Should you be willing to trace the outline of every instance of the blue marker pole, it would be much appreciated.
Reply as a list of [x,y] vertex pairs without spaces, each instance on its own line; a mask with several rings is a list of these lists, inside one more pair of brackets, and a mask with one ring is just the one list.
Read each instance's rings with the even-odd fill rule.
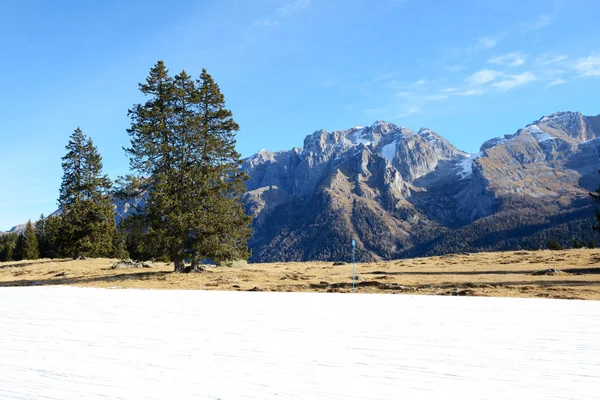
[[352,293],[354,293],[355,281],[355,277],[354,279],[355,273],[355,249],[356,243],[354,239],[352,241]]

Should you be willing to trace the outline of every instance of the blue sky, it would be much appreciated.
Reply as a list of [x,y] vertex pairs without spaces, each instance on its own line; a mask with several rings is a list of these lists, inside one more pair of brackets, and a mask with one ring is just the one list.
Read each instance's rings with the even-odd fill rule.
[[62,173],[60,163],[69,136],[77,126],[94,139],[104,159],[105,172],[112,178],[127,173],[128,163],[121,146],[127,146],[128,108],[143,99],[136,88],[156,61],[162,59],[174,75],[183,69],[196,77],[204,66],[219,84],[240,128],[237,148],[245,158],[262,148],[278,150],[302,145],[304,137],[318,129],[345,129],[357,124],[368,125],[380,119],[415,129],[430,127],[464,150],[475,153],[485,139],[513,132],[533,120],[556,111],[573,110],[592,116],[600,113],[600,30],[598,23],[600,4],[597,0],[546,1],[318,0],[76,1],[0,1],[0,71],[2,78],[0,98],[0,231],[55,210]]

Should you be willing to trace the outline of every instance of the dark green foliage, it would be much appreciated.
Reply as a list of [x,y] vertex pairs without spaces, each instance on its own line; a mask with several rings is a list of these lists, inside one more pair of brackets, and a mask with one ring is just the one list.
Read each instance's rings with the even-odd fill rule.
[[13,260],[18,261],[22,261],[25,257],[25,237],[23,233],[19,234],[18,233],[17,239],[15,245],[13,256]]
[[588,244],[588,248],[593,249],[597,248],[596,247],[596,243],[592,240],[589,240]]
[[585,241],[581,241],[577,239],[576,238],[573,242],[573,248],[575,248],[577,249],[586,247],[587,245]]
[[59,204],[61,211],[61,215],[59,231],[61,255],[77,258],[81,256],[90,257],[98,257],[109,256],[113,255],[113,239],[116,229],[114,214],[114,209],[109,192],[111,188],[111,183],[108,177],[102,174],[102,160],[92,140],[84,135],[78,127],[70,138],[69,142],[66,147],[67,153],[62,159],[62,165],[64,173],[60,191]]
[[555,239],[549,239],[546,245],[548,249],[553,250],[563,250],[563,246]]
[[38,247],[39,253],[40,258],[48,258],[49,248],[47,233],[47,220],[42,213],[38,221],[36,221],[34,226],[36,237],[38,243]]
[[32,223],[28,220],[25,231],[23,235],[23,246],[21,254],[22,259],[31,260],[35,260],[39,258],[39,254],[38,243],[34,228]]
[[18,235],[14,233],[8,233],[0,236],[0,262],[11,261],[15,260],[15,251],[18,239]]
[[235,134],[239,128],[232,118],[231,112],[225,108],[224,97],[210,75],[203,70],[199,80],[194,80],[183,71],[175,77],[170,76],[163,62],[159,61],[151,70],[145,84],[140,84],[140,91],[151,98],[145,103],[135,105],[129,112],[131,126],[128,130],[131,140],[131,147],[125,150],[130,158],[130,167],[137,175],[127,177],[128,187],[124,192],[148,193],[144,209],[125,223],[124,230],[128,233],[127,246],[130,253],[165,259],[175,262],[175,271],[183,271],[183,261],[190,258],[194,264],[205,258],[216,260],[245,259],[249,257],[247,242],[251,232],[249,226],[251,219],[244,213],[241,197],[245,191],[244,182],[248,177],[240,170],[240,156],[235,150]]

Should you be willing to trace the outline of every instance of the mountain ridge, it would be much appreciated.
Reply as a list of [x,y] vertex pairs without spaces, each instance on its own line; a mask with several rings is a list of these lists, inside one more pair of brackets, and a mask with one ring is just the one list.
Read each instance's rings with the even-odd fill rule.
[[[502,215],[519,216],[518,209],[525,213],[522,226],[530,226],[529,217],[547,208],[548,199],[561,205],[548,216],[577,209],[597,183],[595,176],[598,167],[597,140],[600,133],[600,116],[590,117],[577,112],[558,112],[540,118],[511,134],[485,141],[476,155],[461,151],[440,135],[428,128],[421,128],[418,132],[379,120],[369,127],[357,126],[349,129],[333,131],[317,130],[305,138],[303,147],[275,153],[263,151],[245,159],[243,167],[250,176],[246,198],[248,209],[256,218],[251,246],[254,251],[254,260],[261,261],[348,258],[347,250],[340,256],[332,247],[345,244],[355,237],[360,244],[365,259],[392,258],[407,254],[418,255],[428,241],[444,241],[441,237],[482,219],[489,220]],[[533,234],[530,229],[502,248],[526,245],[533,247],[545,245],[544,238],[526,239]],[[473,251],[493,247],[491,237],[485,246],[458,246]],[[439,253],[447,250],[430,246],[426,253]],[[307,236],[316,242],[297,238]],[[289,223],[273,223],[275,219]]]

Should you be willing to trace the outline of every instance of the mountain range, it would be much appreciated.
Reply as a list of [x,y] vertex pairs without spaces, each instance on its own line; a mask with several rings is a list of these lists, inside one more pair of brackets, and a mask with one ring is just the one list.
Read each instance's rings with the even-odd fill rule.
[[[423,128],[416,132],[380,120],[371,125],[330,132],[319,130],[306,137],[302,148],[273,152],[264,149],[244,160],[242,167],[249,176],[244,202],[248,213],[254,215],[253,234],[249,244],[254,262],[323,260],[351,260],[351,239],[356,240],[356,259],[364,261],[435,255],[448,253],[541,248],[551,238],[568,247],[576,240],[599,240],[594,230],[594,205],[588,193],[600,186],[600,116],[585,116],[577,112],[559,112],[541,118],[511,134],[485,141],[477,154],[466,153],[432,130]],[[144,198],[115,202],[118,220],[130,213]],[[24,225],[13,228],[13,232],[21,231]]]
[[319,130],[306,137],[302,148],[274,152],[262,150],[244,161],[243,168],[249,175],[245,200],[248,212],[254,216],[254,233],[250,242],[254,261],[349,260],[351,250],[349,244],[353,238],[357,243],[357,258],[365,261],[460,252],[542,248],[550,238],[569,246],[576,240],[593,240],[593,204],[588,193],[600,184],[599,167],[600,115],[593,117],[574,112],[558,112],[535,121],[512,134],[488,140],[482,144],[478,154],[467,154],[433,131],[424,127],[417,132],[381,120],[368,127],[358,126],[349,129],[330,132]]

